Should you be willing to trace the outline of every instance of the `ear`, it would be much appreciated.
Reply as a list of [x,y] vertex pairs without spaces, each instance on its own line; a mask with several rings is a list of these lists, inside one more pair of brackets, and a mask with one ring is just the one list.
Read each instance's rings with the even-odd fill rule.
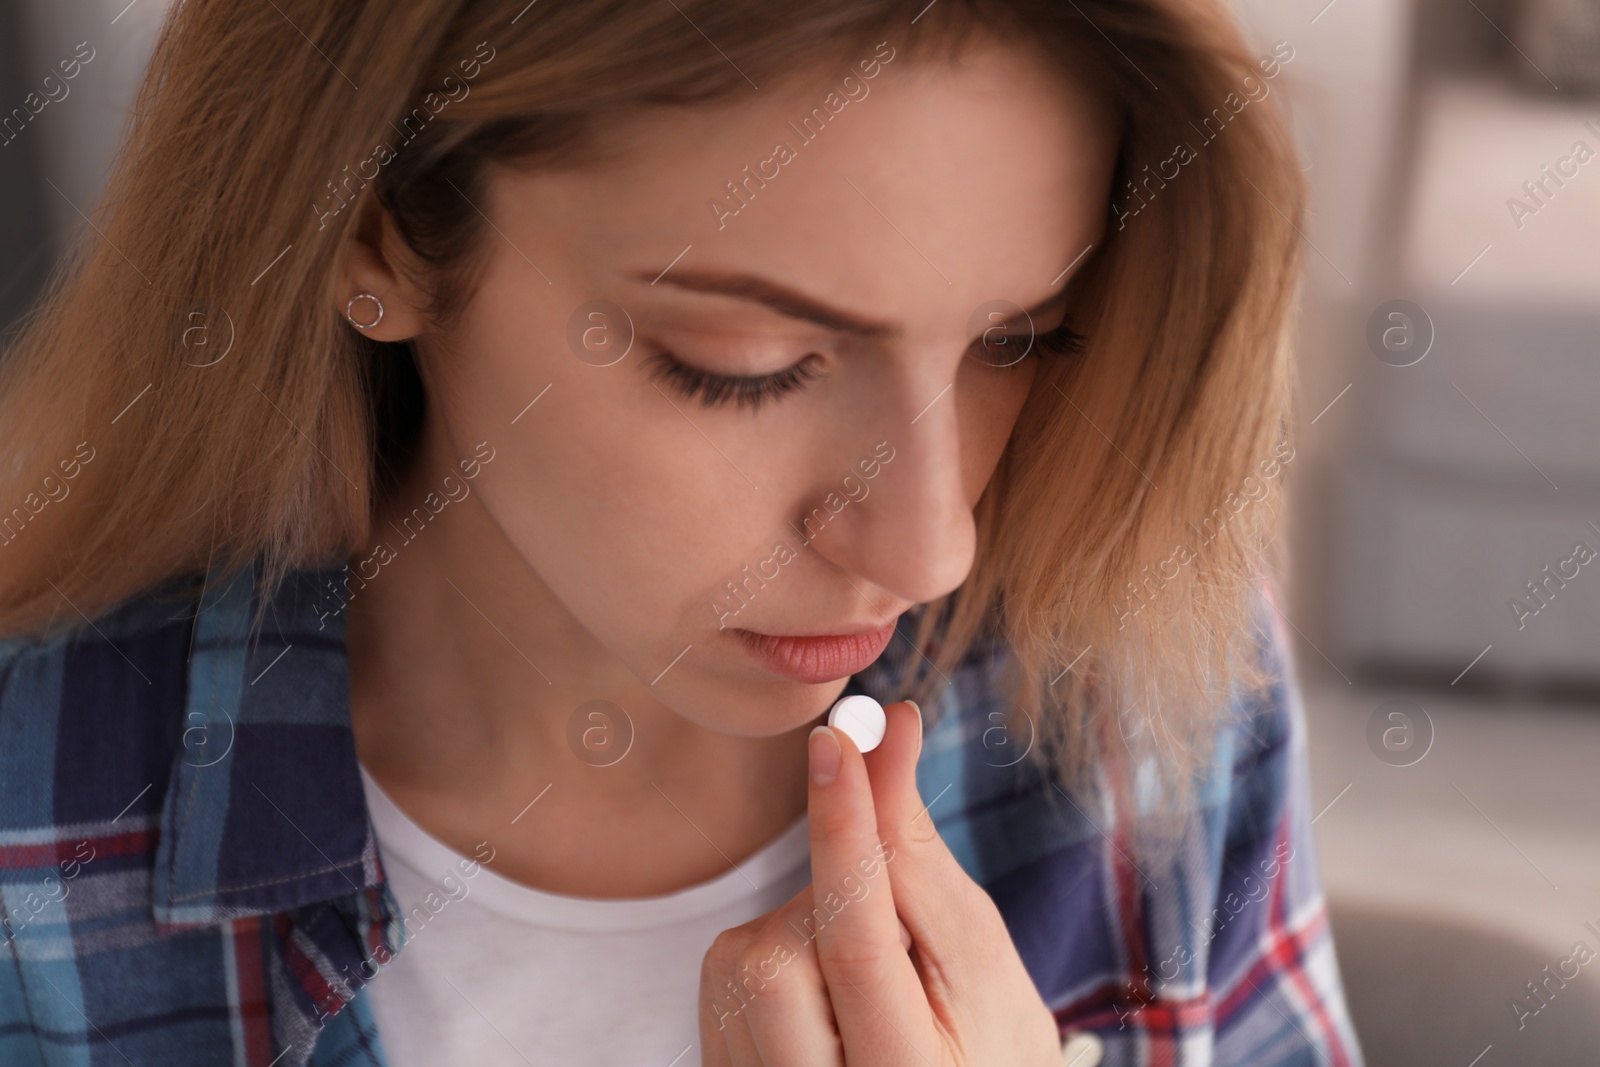
[[[345,320],[347,327],[377,341],[403,341],[426,332],[429,322],[423,311],[425,296],[410,280],[417,260],[400,235],[391,216],[374,197],[366,200],[353,227],[348,231],[334,271],[332,299],[340,319]],[[374,326],[362,329],[348,322],[346,315],[347,306],[357,322],[370,322],[379,315],[377,307],[371,300],[359,299],[350,307],[351,298],[362,293],[372,294],[382,305],[383,313]]]

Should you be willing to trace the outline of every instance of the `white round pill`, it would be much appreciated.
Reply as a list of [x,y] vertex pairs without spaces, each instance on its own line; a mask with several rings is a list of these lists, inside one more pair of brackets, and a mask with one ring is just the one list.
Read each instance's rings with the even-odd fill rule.
[[828,726],[844,731],[854,741],[859,751],[865,753],[877,747],[885,736],[887,724],[884,708],[872,697],[858,694],[845,697],[834,704],[828,715]]

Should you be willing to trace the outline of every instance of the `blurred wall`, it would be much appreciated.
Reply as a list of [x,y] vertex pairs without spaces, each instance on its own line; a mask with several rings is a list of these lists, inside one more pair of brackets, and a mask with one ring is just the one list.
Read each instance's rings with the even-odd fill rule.
[[[0,134],[0,337],[38,292],[42,266],[48,264],[53,254],[51,231],[45,216],[39,189],[46,188],[39,179],[38,139]],[[22,34],[22,12],[18,3],[0,1],[0,100],[6,109],[23,104],[28,84],[26,69],[34,52]]]
[[[1600,101],[1527,38],[1529,18],[1541,7],[1581,15],[1582,3],[1353,0],[1243,1],[1238,15],[1259,48],[1287,39],[1297,52],[1280,81],[1293,113],[1313,194],[1303,249],[1307,269],[1300,335],[1296,475],[1291,481],[1292,621],[1306,640],[1305,668],[1341,681],[1414,682],[1445,688],[1592,694],[1600,683],[1593,636],[1600,631],[1600,581],[1573,580],[1580,543],[1600,550],[1600,456],[1594,338],[1600,330],[1600,180],[1587,165],[1537,201],[1524,191],[1582,141],[1600,150]],[[1535,208],[1538,219],[1508,210],[1515,197]]]
[[167,10],[167,0],[7,0],[0,0],[0,117],[10,117],[10,125],[0,127],[0,237],[0,322],[11,324],[37,293],[46,273],[97,198],[118,145],[128,110]]

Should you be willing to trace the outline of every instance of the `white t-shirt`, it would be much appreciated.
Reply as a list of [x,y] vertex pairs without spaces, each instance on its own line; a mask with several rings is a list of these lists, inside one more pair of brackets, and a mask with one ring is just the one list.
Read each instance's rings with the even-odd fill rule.
[[669,894],[645,898],[595,899],[549,893],[511,881],[476,861],[491,854],[467,858],[429,835],[390,801],[363,767],[363,782],[386,874],[408,924],[409,942],[365,987],[392,1067],[498,1067],[700,1067],[699,980],[702,958],[717,934],[785,903],[810,881],[808,824],[805,816],[725,875]]

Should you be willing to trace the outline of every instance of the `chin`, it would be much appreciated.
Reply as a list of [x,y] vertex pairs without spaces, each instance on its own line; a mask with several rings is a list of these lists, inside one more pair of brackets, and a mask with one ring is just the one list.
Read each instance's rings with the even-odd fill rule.
[[[825,714],[846,686],[848,677],[823,683],[807,684],[781,679],[772,679],[754,683],[712,683],[702,690],[703,697],[690,696],[683,702],[675,700],[670,703],[681,715],[708,729],[735,736],[754,738],[773,737],[805,727]],[[679,707],[681,702],[693,706],[687,709]]]

